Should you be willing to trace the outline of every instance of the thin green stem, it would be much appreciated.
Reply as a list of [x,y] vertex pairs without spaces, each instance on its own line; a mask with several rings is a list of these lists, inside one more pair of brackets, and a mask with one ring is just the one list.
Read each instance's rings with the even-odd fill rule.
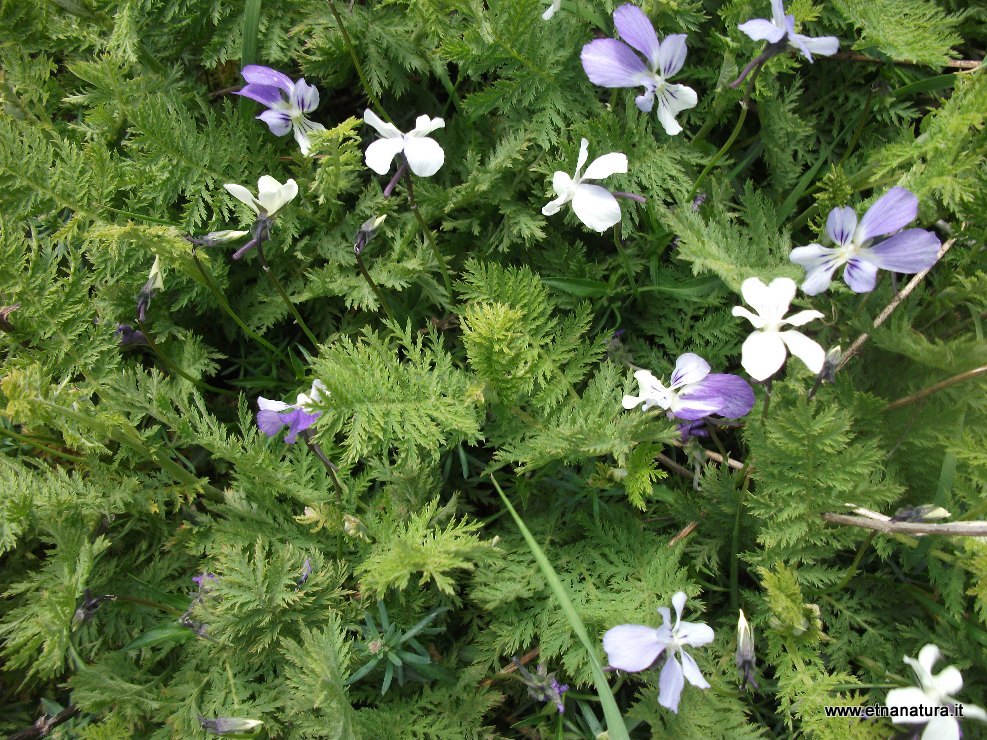
[[859,547],[854,559],[844,577],[838,583],[823,591],[822,594],[826,595],[840,591],[846,587],[855,574],[865,553],[877,535],[877,531],[871,531]]
[[705,167],[695,182],[686,200],[690,202],[698,191],[700,185],[706,176],[732,146],[739,134],[747,115],[752,91],[756,79],[763,65],[758,65],[748,77],[743,98],[741,102],[742,111],[728,139]]
[[762,409],[761,420],[762,425],[767,419],[770,406],[772,389],[772,379],[768,378],[765,382],[766,395],[764,405]]
[[373,291],[389,320],[393,323],[395,319],[391,311],[388,303],[385,297],[379,287],[372,278],[367,270],[360,253],[356,253],[355,255],[358,266],[361,273],[364,278]]
[[722,457],[724,464],[727,464],[729,456],[717,433],[716,432],[713,424],[707,424],[706,427],[710,435],[710,436]]
[[207,286],[224,310],[249,337],[262,346],[275,354],[287,364],[287,359],[278,348],[252,331],[230,305],[209,272],[205,269],[193,248],[192,257]]
[[147,327],[138,319],[137,323],[149,347],[169,372],[173,374],[181,377],[188,381],[198,388],[220,394],[230,396],[237,396],[238,393],[226,389],[222,389],[205,382],[197,379],[186,372],[174,363],[161,351],[153,340]]
[[2,435],[44,451],[48,453],[62,458],[69,461],[79,463],[86,462],[86,458],[66,453],[39,443],[26,436],[0,426],[0,435]]
[[[338,469],[327,456],[319,443],[312,439],[311,430],[304,430],[301,435],[305,441],[308,448],[322,463],[326,469],[331,479],[335,489],[339,516],[343,516],[344,494],[343,489],[336,472]],[[343,535],[341,532],[337,534],[337,559],[342,561],[343,555]]]
[[358,58],[353,44],[340,14],[336,8],[333,0],[327,0],[328,6],[339,27],[345,45],[352,60],[365,92],[370,100],[383,118],[390,122],[390,118],[370,86],[362,66]]
[[280,282],[271,270],[263,251],[264,234],[262,232],[258,237],[256,250],[262,268],[269,278],[285,304],[289,309],[298,325],[306,335],[314,347],[318,347],[319,343],[312,331],[310,330],[291,300],[288,296]]
[[440,267],[448,297],[452,300],[453,292],[451,278],[442,255],[435,241],[431,231],[420,212],[414,195],[412,174],[409,169],[405,174],[407,189],[407,195],[410,209],[413,213]]
[[108,206],[103,206],[103,209],[129,218],[150,223],[167,226],[171,226],[175,228],[182,229],[181,225],[162,219],[128,211]]

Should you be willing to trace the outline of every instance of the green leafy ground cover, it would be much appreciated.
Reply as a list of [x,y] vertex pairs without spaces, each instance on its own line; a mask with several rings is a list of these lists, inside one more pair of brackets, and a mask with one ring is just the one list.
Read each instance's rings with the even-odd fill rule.
[[[983,326],[987,302],[987,77],[982,68],[987,10],[958,0],[792,0],[799,34],[839,37],[840,53],[808,61],[786,47],[733,89],[728,84],[765,49],[737,25],[771,15],[767,0],[642,2],[659,36],[688,34],[688,57],[673,81],[695,89],[699,104],[678,114],[679,135],[633,104],[641,89],[605,89],[588,80],[580,52],[593,39],[614,38],[613,3],[567,0],[549,21],[539,0],[402,0],[334,5],[320,0],[0,0],[0,733],[22,732],[46,716],[52,726],[20,737],[163,738],[231,734],[307,738],[680,737],[884,738],[926,726],[826,716],[825,706],[885,705],[890,690],[917,685],[909,659],[933,643],[964,680],[947,695],[976,706],[987,693],[987,549],[982,537],[912,533],[933,505],[950,513],[935,525],[987,520],[987,407]],[[915,221],[947,248],[926,275],[880,273],[875,290],[856,294],[837,275],[827,292],[797,295],[791,308],[822,313],[800,329],[823,348],[842,347],[844,363],[828,383],[793,356],[768,384],[752,381],[741,358],[752,324],[734,314],[745,279],[806,278],[790,250],[825,240],[827,216],[835,206],[865,210],[895,186],[918,197]],[[676,418],[621,406],[642,367],[667,380],[685,352],[750,382],[757,399],[750,414],[683,444]],[[688,649],[709,688],[686,684],[675,712],[659,703],[665,655],[646,672],[610,671],[602,636],[620,624],[656,626],[677,591],[688,595],[683,619],[712,627],[713,641]],[[621,151],[629,166],[597,184],[647,200],[620,199],[621,221],[601,233],[582,224],[570,204],[546,217],[555,172],[572,173],[584,137],[591,159]],[[245,65],[261,64],[319,88],[309,151],[255,119],[265,106],[236,95]],[[442,167],[430,177],[377,175],[364,158],[379,134],[361,120],[368,107],[406,133],[422,114],[445,122],[429,134],[445,152]],[[258,397],[292,403],[316,381],[325,389],[305,410],[319,416],[293,445],[258,428]],[[265,223],[223,188],[230,182],[253,190],[262,175],[297,183],[297,195]],[[833,518],[857,513],[846,505],[902,519],[901,531],[875,532]],[[753,624],[755,658],[737,671],[737,609]],[[233,242],[206,246],[203,235],[228,229],[251,232]],[[987,726],[967,716],[964,736],[981,737]],[[262,248],[231,256],[260,233]]]

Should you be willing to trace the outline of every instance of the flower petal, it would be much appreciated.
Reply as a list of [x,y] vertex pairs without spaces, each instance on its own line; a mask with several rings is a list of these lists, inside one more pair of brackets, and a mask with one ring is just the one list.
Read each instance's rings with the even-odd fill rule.
[[683,110],[695,107],[698,101],[697,93],[693,89],[683,85],[677,84],[673,85],[665,85],[658,93],[658,117],[667,135],[677,135],[682,129],[681,125],[675,120],[675,116]]
[[650,62],[652,69],[657,69],[662,44],[659,43],[654,27],[643,11],[631,4],[625,4],[617,8],[613,15],[616,28],[621,39],[645,56]]
[[273,216],[287,203],[296,197],[298,190],[297,184],[294,179],[290,179],[283,185],[274,178],[264,174],[258,181],[258,195],[257,199],[261,208],[265,211],[267,216]]
[[679,653],[681,657],[684,676],[691,684],[701,689],[707,689],[711,686],[702,676],[698,666],[693,658],[682,649]]
[[794,326],[802,326],[813,320],[824,317],[823,313],[816,310],[803,310],[785,318],[783,322],[784,324]]
[[409,137],[425,137],[433,131],[440,128],[444,128],[445,124],[441,117],[437,117],[433,119],[426,115],[421,115],[416,120],[416,126],[406,135]]
[[553,0],[550,6],[545,10],[541,16],[543,20],[550,20],[554,15],[561,7],[561,0]]
[[770,21],[765,19],[753,19],[738,26],[739,30],[755,41],[764,40],[770,43],[774,43],[780,40],[785,34],[785,29],[776,25]]
[[613,152],[601,156],[594,160],[587,168],[580,178],[581,180],[594,179],[602,179],[618,173],[626,173],[628,170],[628,161],[626,155],[617,152]]
[[714,637],[714,630],[704,623],[681,622],[676,631],[680,642],[695,647],[701,647],[713,641]]
[[645,92],[640,95],[635,97],[635,104],[638,109],[645,113],[649,113],[653,110],[655,93],[653,89],[649,85]]
[[959,670],[953,666],[949,666],[934,677],[936,688],[938,692],[947,696],[952,696],[962,690],[963,684],[962,676]]
[[711,367],[703,358],[693,353],[685,353],[678,358],[670,380],[671,388],[676,389],[692,383],[698,383],[710,373]]
[[916,667],[914,659],[905,659],[912,666],[920,680],[924,684],[931,678],[934,665],[941,658],[941,651],[935,644],[927,644],[920,650],[917,660],[918,665]]
[[596,39],[583,46],[581,54],[582,65],[590,81],[597,85],[613,88],[634,87],[643,84],[642,80],[648,78],[650,73],[642,60],[623,42],[613,39]]
[[789,329],[789,331],[780,332],[779,336],[792,354],[797,357],[814,373],[819,373],[822,369],[825,359],[825,350],[816,342],[800,332]]
[[444,152],[440,145],[433,139],[428,137],[410,137],[405,138],[404,153],[411,171],[418,176],[427,177],[434,175],[441,167],[444,162]]
[[284,103],[283,97],[280,88],[270,85],[248,84],[233,93],[251,99],[268,107],[275,107]]
[[870,248],[861,250],[860,256],[880,268],[908,274],[919,272],[930,267],[935,263],[941,244],[939,238],[933,233],[923,229],[913,228],[898,233]]
[[850,243],[856,229],[858,220],[856,213],[853,208],[847,207],[839,207],[831,210],[827,220],[827,224],[826,229],[829,236],[834,242],[842,246],[845,246]]
[[775,374],[784,364],[787,355],[785,345],[778,332],[766,332],[756,331],[747,338],[742,346],[742,356],[741,363],[744,369],[756,380],[763,381]]
[[542,209],[542,215],[549,216],[556,214],[560,210],[562,206],[569,201],[568,195],[562,195],[544,205]]
[[313,85],[308,85],[302,77],[294,85],[290,98],[293,105],[298,109],[306,113],[313,111],[319,104],[320,98],[318,89]]
[[258,408],[263,411],[267,411],[280,412],[285,410],[291,408],[291,405],[281,401],[268,399],[259,396],[258,401]]
[[258,65],[247,65],[242,69],[241,74],[246,81],[251,84],[270,86],[280,88],[286,92],[290,92],[293,83],[289,77],[269,67]]
[[576,187],[572,205],[577,217],[588,227],[600,233],[613,226],[621,220],[621,213],[619,204],[614,196],[606,189],[597,185],[581,184]]
[[960,740],[961,736],[960,726],[958,720],[954,717],[935,717],[930,720],[923,731],[922,736],[922,740]]
[[324,131],[325,127],[321,124],[313,122],[305,118],[302,118],[294,123],[293,128],[294,138],[299,145],[303,156],[308,156],[311,147],[311,143],[308,134],[312,131]]
[[285,425],[280,418],[280,414],[274,411],[264,410],[259,410],[256,416],[258,427],[266,436],[272,437],[278,434]]
[[732,310],[732,315],[737,316],[742,316],[748,319],[757,330],[764,327],[767,322],[758,315],[753,313],[745,307],[741,306],[735,306]]
[[284,441],[288,444],[292,444],[296,441],[298,434],[312,426],[322,414],[316,413],[309,413],[299,408],[297,408],[287,413],[280,415],[281,421],[285,423],[289,428],[289,432],[285,437]]
[[783,0],[770,0],[772,11],[772,22],[776,25],[781,28],[785,27],[786,18],[784,10]]
[[854,293],[864,293],[872,291],[875,287],[878,267],[870,262],[855,257],[848,260],[844,273],[844,280]]
[[[885,703],[888,708],[897,707],[901,709],[907,709],[931,705],[930,698],[920,689],[916,687],[898,688],[890,690],[886,697]],[[918,716],[899,716],[890,718],[894,724],[918,724],[925,723],[929,718]]]
[[245,204],[256,213],[260,210],[257,200],[247,188],[237,184],[228,183],[223,186],[233,197]]
[[580,145],[577,157],[577,162],[573,180],[574,179],[577,183],[581,178],[580,173],[588,158],[588,140],[584,137],[580,140]]
[[278,136],[284,136],[292,129],[291,118],[285,111],[278,110],[266,110],[256,117],[265,122],[272,133]]
[[790,254],[790,261],[803,267],[806,271],[806,280],[802,283],[801,288],[807,295],[816,295],[824,291],[829,287],[833,274],[838,267],[841,254],[839,250],[823,247],[818,244],[811,244],[806,246],[794,248]]
[[682,611],[687,600],[687,596],[684,591],[679,591],[672,595],[671,601],[676,614],[676,626],[679,624]]
[[914,194],[902,187],[893,187],[870,207],[861,220],[856,231],[855,240],[858,245],[878,236],[891,234],[899,230],[916,218],[918,210],[918,199]]
[[839,49],[839,38],[830,36],[813,38],[799,34],[789,34],[789,38],[790,44],[797,48],[811,63],[813,60],[812,54],[822,56],[831,56],[837,53]]
[[789,278],[775,278],[769,285],[765,285],[759,278],[753,277],[745,280],[741,287],[742,294],[746,302],[766,321],[780,321],[787,311],[796,291],[796,283]]
[[405,148],[405,139],[401,138],[381,138],[371,143],[368,147],[365,154],[365,161],[368,167],[379,175],[384,175],[389,171],[393,158]]
[[603,635],[603,646],[612,667],[629,672],[637,672],[647,669],[659,656],[666,646],[658,638],[658,631],[654,628],[641,625],[626,624],[611,628]]
[[661,76],[666,79],[676,74],[683,66],[687,56],[686,34],[674,34],[667,36],[662,42],[659,57],[658,70]]
[[681,694],[684,684],[684,676],[683,669],[671,653],[661,672],[659,680],[659,704],[677,714]]
[[[675,415],[681,419],[694,420],[714,413],[727,418],[740,418],[748,414],[755,402],[755,396],[751,387],[743,378],[730,374],[709,374],[702,380],[684,389],[679,395],[679,403]],[[700,414],[692,414],[708,407],[714,407],[713,411]]]
[[[387,123],[381,119],[370,109],[366,109],[364,115],[364,121],[378,132],[382,136],[388,139],[399,138],[403,138],[402,132],[396,128],[393,124]],[[386,168],[384,171],[378,174],[385,174]]]

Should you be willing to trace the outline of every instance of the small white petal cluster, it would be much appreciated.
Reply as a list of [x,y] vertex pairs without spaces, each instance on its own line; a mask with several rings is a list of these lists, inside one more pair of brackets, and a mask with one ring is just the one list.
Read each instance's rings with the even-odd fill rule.
[[285,205],[296,197],[298,192],[298,186],[294,179],[289,179],[286,183],[282,184],[271,176],[265,175],[258,179],[258,193],[255,197],[246,187],[236,184],[224,184],[225,188],[232,196],[246,205],[261,218],[271,218]]
[[959,670],[951,665],[934,675],[931,670],[942,654],[937,645],[929,644],[921,648],[917,660],[906,656],[903,660],[911,666],[919,683],[918,687],[899,688],[889,691],[886,700],[887,708],[896,710],[891,721],[896,724],[926,724],[921,740],[958,740],[962,736],[957,716],[932,716],[936,708],[945,707],[952,709],[961,708],[963,718],[987,722],[987,712],[981,707],[960,702],[953,697],[963,688],[963,680]]
[[742,366],[756,380],[763,381],[775,374],[784,365],[788,351],[803,361],[812,372],[819,373],[823,366],[826,354],[820,345],[799,331],[784,330],[784,326],[801,326],[815,319],[823,317],[821,312],[813,310],[802,311],[787,317],[785,316],[796,293],[796,284],[791,278],[776,278],[766,286],[759,278],[753,277],[745,280],[741,288],[744,299],[757,313],[753,313],[743,306],[737,306],[732,309],[733,316],[743,316],[751,322],[755,329],[742,346]]
[[378,174],[383,175],[389,171],[394,157],[403,154],[412,172],[420,177],[428,177],[434,175],[444,163],[444,152],[438,142],[426,135],[437,129],[443,128],[445,124],[442,118],[430,118],[426,115],[418,116],[415,128],[404,134],[392,124],[385,122],[368,108],[364,115],[364,121],[378,132],[382,138],[370,144],[365,153],[366,164]]
[[575,172],[571,178],[567,173],[560,171],[554,173],[552,183],[557,197],[545,205],[542,210],[543,215],[550,216],[558,212],[564,204],[570,202],[577,217],[588,227],[600,233],[613,226],[621,220],[621,213],[619,205],[613,194],[604,187],[584,182],[588,180],[599,180],[618,173],[626,173],[628,165],[627,158],[623,153],[613,152],[598,157],[582,172],[588,158],[588,140],[582,137]]

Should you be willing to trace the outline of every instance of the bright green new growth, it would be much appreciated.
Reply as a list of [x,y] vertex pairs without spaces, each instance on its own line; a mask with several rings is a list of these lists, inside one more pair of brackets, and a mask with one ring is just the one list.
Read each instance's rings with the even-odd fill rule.
[[[889,688],[914,684],[904,659],[933,642],[964,677],[959,699],[976,704],[987,691],[987,548],[981,538],[875,532],[827,523],[823,515],[942,506],[954,521],[987,521],[987,343],[987,76],[979,65],[987,23],[980,10],[957,0],[791,1],[800,34],[839,36],[841,54],[812,62],[782,53],[760,70],[737,138],[689,195],[738,122],[743,91],[726,86],[760,50],[736,25],[771,13],[767,0],[640,4],[661,35],[688,33],[689,53],[680,78],[700,93],[676,138],[633,105],[634,92],[594,87],[579,64],[583,44],[614,33],[611,4],[568,2],[547,22],[543,0],[400,0],[362,4],[202,0],[0,3],[0,735],[26,730],[45,713],[66,738],[205,737],[204,720],[262,721],[253,737],[355,738],[615,737],[886,737],[898,729],[888,721],[826,717],[825,705],[882,705]],[[667,381],[680,354],[697,352],[719,373],[737,374],[749,324],[730,315],[746,277],[804,279],[789,250],[821,240],[832,207],[865,208],[896,184],[918,196],[917,228],[934,229],[950,251],[903,299],[908,276],[882,277],[873,293],[856,295],[841,286],[791,305],[825,314],[802,329],[826,349],[870,335],[834,378],[809,395],[815,379],[796,361],[758,394],[753,413],[682,446],[677,419],[620,407],[640,367]],[[660,625],[656,610],[680,590],[717,638],[694,656],[712,688],[685,687],[677,715],[658,705],[660,671],[608,672],[600,637],[615,624]],[[361,119],[374,102],[404,132],[419,114],[444,117],[442,170],[413,182],[417,207],[452,275],[452,295],[400,181],[389,198],[363,157],[374,136]],[[648,200],[620,200],[623,221],[600,237],[568,212],[542,217],[555,170],[570,171],[583,136],[595,152],[625,152],[630,169],[604,184]],[[249,61],[319,86],[310,157],[254,119],[261,106],[232,96]],[[194,247],[185,237],[251,227],[254,215],[223,191],[224,183],[255,184],[262,174],[298,182],[299,195],[278,214],[263,248],[272,273],[317,340],[304,335],[254,253],[233,262],[234,244]],[[292,402],[318,378],[326,387],[310,437],[289,446],[257,429],[257,397]],[[738,606],[755,628],[758,690],[740,686],[733,653]],[[568,683],[563,713],[528,692],[512,659]],[[164,278],[139,326],[134,301],[157,257]],[[358,268],[352,249],[362,223],[387,215],[360,255],[377,293]],[[123,324],[154,343],[121,345]],[[963,733],[976,738],[984,726],[964,719]]]

